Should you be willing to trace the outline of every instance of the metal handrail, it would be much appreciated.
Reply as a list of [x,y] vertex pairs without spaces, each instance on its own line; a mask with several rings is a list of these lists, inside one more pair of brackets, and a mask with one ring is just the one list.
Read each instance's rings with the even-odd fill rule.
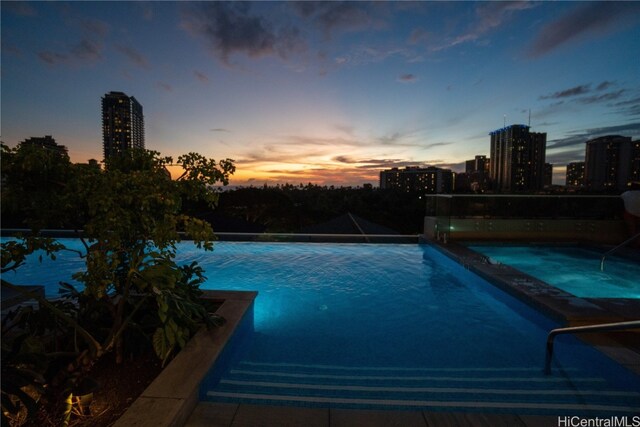
[[612,249],[608,251],[602,256],[600,264],[600,271],[604,271],[604,262],[606,257],[617,250],[618,249],[626,245],[637,238],[640,237],[640,233],[637,234],[631,237]]
[[633,320],[635,321],[630,321],[609,323],[583,326],[559,328],[553,330],[548,334],[546,346],[546,352],[544,372],[547,376],[551,373],[551,361],[553,353],[553,345],[555,336],[560,334],[596,332],[619,330],[640,328],[640,320]]

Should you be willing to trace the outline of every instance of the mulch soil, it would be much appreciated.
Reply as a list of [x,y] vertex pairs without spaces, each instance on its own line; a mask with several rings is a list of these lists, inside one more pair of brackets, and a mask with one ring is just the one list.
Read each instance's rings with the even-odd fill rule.
[[[99,388],[94,394],[90,407],[90,414],[81,414],[77,409],[72,413],[69,427],[105,427],[113,425],[133,402],[156,377],[162,370],[161,362],[154,353],[150,353],[138,356],[133,359],[127,359],[120,365],[116,364],[113,355],[109,354],[100,359],[93,367],[90,373],[90,377],[98,382]],[[57,427],[63,425],[63,417],[64,405],[60,400],[53,402],[43,402],[35,419],[29,422],[25,426],[53,426]]]

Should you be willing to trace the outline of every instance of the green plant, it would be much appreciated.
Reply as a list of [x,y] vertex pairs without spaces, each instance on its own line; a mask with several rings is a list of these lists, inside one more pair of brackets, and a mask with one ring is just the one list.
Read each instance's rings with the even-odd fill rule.
[[[177,246],[183,232],[200,248],[211,251],[215,237],[208,223],[182,213],[183,201],[200,201],[213,209],[219,195],[212,186],[219,182],[226,185],[235,168],[231,160],[216,162],[195,153],[179,156],[177,163],[183,170],[182,175],[173,181],[167,169],[173,160],[148,150],[132,150],[119,157],[108,159],[105,170],[70,164],[67,157],[54,158],[56,183],[47,182],[51,175],[37,174],[39,162],[51,162],[50,157],[30,147],[3,148],[2,207],[8,206],[12,213],[25,218],[32,231],[32,235],[20,240],[2,242],[2,273],[14,270],[26,263],[27,255],[37,251],[55,260],[55,252],[67,249],[56,240],[39,237],[38,231],[45,226],[61,224],[76,230],[84,249],[75,252],[85,261],[85,269],[72,277],[83,285],[78,289],[67,283],[61,282],[62,301],[51,302],[39,297],[38,317],[48,316],[53,319],[48,341],[64,359],[57,372],[44,377],[47,385],[55,385],[65,398],[86,378],[85,374],[98,359],[108,352],[115,352],[117,363],[122,363],[126,352],[134,351],[135,344],[128,349],[124,344],[146,342],[164,362],[183,346],[200,325],[214,326],[224,320],[207,312],[201,300],[200,284],[205,280],[202,269],[196,263],[180,266],[175,261]],[[14,410],[13,402],[22,401],[24,406],[31,407],[33,402],[3,381],[3,407]],[[25,205],[16,194],[24,188],[36,188],[42,181],[54,189],[45,194],[37,191],[29,196]],[[33,335],[37,322],[12,322],[12,329],[19,323],[26,332]],[[2,278],[2,287],[22,291]],[[16,360],[21,353],[14,349],[6,357]],[[18,371],[12,371],[10,378],[19,379]],[[56,365],[49,360],[48,372]]]
[[9,425],[9,420],[18,418],[24,407],[26,411],[26,418],[33,418],[37,410],[38,397],[44,392],[45,379],[43,375],[47,365],[46,355],[37,347],[38,341],[28,334],[23,333],[11,338],[5,334],[3,329],[2,340],[1,398],[2,406],[2,425]]
[[194,328],[190,326],[194,321],[209,323],[209,315],[195,307],[199,305],[197,293],[184,291],[202,282],[201,274],[193,281],[191,276],[200,270],[180,268],[175,262],[176,245],[180,240],[180,231],[184,231],[198,247],[211,251],[215,237],[209,223],[181,214],[182,200],[203,200],[213,208],[218,196],[211,186],[218,182],[227,183],[229,174],[235,170],[232,162],[228,160],[216,162],[194,153],[178,157],[178,163],[185,171],[177,180],[170,179],[166,167],[172,160],[152,151],[134,150],[127,155],[109,160],[105,173],[82,177],[74,192],[69,195],[71,205],[79,205],[78,199],[82,200],[87,211],[82,240],[85,249],[86,269],[73,277],[84,285],[84,294],[111,316],[110,327],[103,337],[101,351],[115,350],[118,362],[122,360],[125,331],[150,299],[155,302],[155,310],[162,324],[153,334],[154,347],[164,361],[177,346],[183,346]]

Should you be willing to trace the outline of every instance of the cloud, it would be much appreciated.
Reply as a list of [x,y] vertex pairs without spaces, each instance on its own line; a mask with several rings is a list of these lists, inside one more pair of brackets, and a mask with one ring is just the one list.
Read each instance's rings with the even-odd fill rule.
[[441,146],[445,146],[453,144],[450,142],[439,142],[435,143],[428,144],[422,148],[426,149]]
[[[616,85],[615,82],[604,81],[596,86],[595,90],[591,89],[592,84],[590,83],[576,86],[571,88],[538,97],[540,100],[553,99],[573,98],[571,101],[582,104],[591,104],[612,101],[620,98],[626,93],[626,89],[622,89],[606,93],[597,93],[589,96],[579,97],[579,96],[589,94],[595,92],[601,92]],[[561,101],[551,105],[554,106],[561,105],[564,101]]]
[[581,4],[555,21],[548,24],[542,28],[528,50],[528,55],[534,58],[544,55],[560,47],[573,41],[600,34],[606,34],[624,28],[625,24],[633,20],[637,22],[640,17],[640,3],[630,2],[589,2]]
[[48,50],[44,50],[37,53],[39,59],[49,65],[66,65],[70,66],[79,65],[90,65],[103,59],[103,42],[110,29],[109,25],[102,21],[81,16],[74,10],[70,4],[62,4],[60,8],[62,16],[62,24],[71,29],[81,33],[81,39],[77,44],[68,46],[67,50],[58,51]]
[[305,183],[310,182],[321,185],[346,185],[351,186],[366,183],[377,183],[379,179],[379,174],[377,170],[365,170],[345,167],[337,168],[330,165],[301,169],[276,169],[264,171],[272,175],[268,177],[256,179],[250,178],[244,182],[248,184],[259,182],[269,183],[270,185],[289,183]]
[[55,52],[47,51],[43,51],[38,53],[38,57],[44,62],[50,65],[55,65],[59,63],[66,63],[69,59],[68,55]]
[[317,144],[307,147],[300,144],[279,143],[266,143],[259,147],[253,147],[247,150],[245,155],[237,160],[238,164],[250,165],[281,164],[286,163],[298,165],[302,163],[307,164],[313,164],[315,159],[320,159],[336,151],[341,146],[337,145],[328,146]]
[[353,136],[355,129],[352,125],[340,124],[336,124],[334,127],[338,130],[351,136]]
[[157,82],[156,85],[156,87],[166,92],[172,92],[173,90],[172,86],[167,83],[163,82]]
[[640,137],[640,122],[636,122],[623,125],[619,125],[603,127],[593,128],[585,130],[577,131],[567,137],[548,141],[547,150],[551,150],[559,148],[569,147],[582,145],[589,140],[601,136],[608,135],[621,134],[637,138]]
[[87,61],[92,62],[102,58],[101,50],[102,52],[102,46],[98,43],[85,39],[71,49],[72,55],[79,59],[83,61]]
[[230,132],[230,130],[223,128],[214,128],[209,130],[212,132]]
[[635,98],[631,99],[614,103],[612,107],[617,107],[617,113],[625,115],[629,115],[633,116],[640,115],[640,96]]
[[3,53],[10,53],[17,56],[22,56],[22,50],[16,46],[12,44],[7,42],[3,39],[1,43],[1,48]]
[[414,53],[406,49],[394,47],[388,48],[384,48],[365,46],[359,46],[354,48],[353,48],[347,53],[340,54],[334,58],[334,63],[340,66],[357,66],[381,62],[392,56],[399,56],[404,58],[408,63],[419,62],[418,56]]
[[70,28],[79,29],[85,38],[102,40],[108,33],[111,27],[106,22],[96,19],[88,18],[82,14],[69,3],[61,3],[59,8],[64,25]]
[[132,62],[137,66],[141,68],[148,69],[149,67],[149,63],[147,59],[143,54],[131,47],[122,45],[117,45],[116,49],[123,54]]
[[22,16],[29,16],[29,17],[37,15],[37,11],[29,2],[23,1],[16,2],[12,1],[6,1],[2,3],[2,12],[10,12]]
[[[571,162],[575,162],[584,161],[585,153],[585,147],[562,151],[555,153],[546,153],[545,160],[547,163],[551,163],[555,166],[562,166],[567,164]],[[584,144],[585,140],[581,142]]]
[[275,55],[285,58],[291,53],[302,49],[302,42],[299,36],[299,30],[294,27],[284,26],[276,27],[264,17],[251,14],[250,9],[250,3],[237,2],[207,2],[193,5],[185,8],[183,14],[182,27],[193,35],[204,38],[209,47],[219,59],[228,65],[230,56],[235,53],[242,53],[252,58],[271,55]]
[[194,70],[194,74],[195,76],[200,82],[204,83],[208,83],[209,81],[209,79],[207,75],[197,70]]
[[138,1],[140,2],[135,2],[136,6],[140,9],[142,14],[142,18],[146,21],[152,21],[154,17],[154,10],[152,6],[152,3],[148,1]]
[[89,19],[81,19],[78,24],[81,28],[85,34],[91,37],[104,38],[108,33],[110,28],[108,24],[104,22],[99,20]]
[[586,85],[581,85],[553,93],[548,95],[541,96],[538,98],[542,100],[545,99],[558,99],[580,95],[585,94],[590,92],[590,88],[591,84],[584,84]]
[[392,146],[415,147],[421,147],[423,144],[416,142],[409,142],[414,139],[420,131],[418,130],[413,130],[411,131],[394,132],[390,134],[381,136],[374,139],[375,143],[385,146],[391,145]]
[[615,85],[615,82],[603,81],[603,82],[599,84],[596,88],[598,91],[607,89],[612,86]]
[[315,146],[344,147],[360,147],[367,146],[367,144],[363,142],[353,138],[333,137],[327,138],[299,135],[290,135],[285,137],[284,141],[279,142],[278,145],[289,146],[308,146],[306,145]]
[[355,169],[384,169],[410,167],[426,167],[433,166],[447,168],[458,167],[460,164],[464,169],[464,162],[452,164],[443,162],[442,160],[419,161],[406,159],[394,159],[396,158],[386,159],[356,158],[348,156],[337,156],[330,159],[336,162],[351,165],[356,165]]
[[358,159],[348,156],[337,156],[332,158],[332,160],[340,163],[349,164],[396,164],[403,161],[400,159]]
[[515,12],[530,9],[536,7],[536,3],[525,1],[502,1],[498,2],[481,2],[476,9],[476,13],[478,20],[475,27],[477,33],[484,33],[500,26]]
[[610,101],[615,100],[621,97],[626,91],[622,89],[617,91],[598,95],[595,95],[578,99],[577,101],[583,104],[589,104]]
[[640,116],[640,102],[639,104],[633,105],[622,110],[619,112],[622,114],[630,116]]
[[636,137],[640,136],[640,122],[636,122],[623,125],[610,126],[606,127],[602,127],[589,129],[584,132],[589,136],[588,140],[596,137],[605,135],[623,133],[628,136]]
[[412,31],[409,37],[408,42],[411,44],[426,43],[434,36],[429,32],[427,31],[422,28],[417,28],[413,30]]
[[418,81],[419,79],[413,74],[403,74],[397,78],[397,81],[403,83],[414,83]]
[[583,133],[579,133],[562,138],[548,141],[547,144],[546,149],[549,150],[560,148],[570,147],[583,144],[590,138]]
[[292,2],[291,4],[301,17],[312,20],[325,34],[326,37],[330,37],[332,32],[339,31],[358,31],[384,28],[385,24],[384,20],[377,16],[378,7],[375,3],[371,4],[360,2],[305,2]]
[[60,64],[66,65],[81,64],[91,64],[101,59],[102,59],[102,50],[103,48],[101,44],[87,39],[83,39],[76,45],[70,48],[69,52],[42,51],[37,54],[39,59],[47,64],[52,66]]
[[[448,49],[463,43],[472,42],[477,42],[483,37],[503,25],[503,23],[508,22],[512,15],[516,12],[532,8],[536,6],[534,2],[516,1],[491,1],[489,2],[479,2],[476,7],[475,11],[476,19],[471,27],[467,30],[459,34],[452,37],[448,37],[445,41],[438,44],[434,42],[430,45],[430,50],[435,51],[439,51]],[[427,34],[418,32],[414,35],[413,40],[420,41],[420,40],[431,39]],[[480,43],[484,45],[487,43]]]

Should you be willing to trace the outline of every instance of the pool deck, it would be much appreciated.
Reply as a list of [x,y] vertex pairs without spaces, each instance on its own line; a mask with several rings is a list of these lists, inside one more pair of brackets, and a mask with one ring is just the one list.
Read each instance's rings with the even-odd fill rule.
[[277,406],[199,402],[185,425],[185,427],[297,427],[352,427],[356,426],[377,427],[505,427],[557,427],[559,417],[549,416],[523,416],[507,414],[438,412],[424,411],[398,411],[360,410],[325,408],[312,408]]
[[[199,385],[257,296],[257,292],[206,291],[208,298],[222,302],[218,312],[228,320],[225,325],[213,331],[201,330],[113,426],[118,427],[237,427],[278,426],[330,427],[353,426],[381,427],[396,426],[447,427],[486,426],[555,427],[559,425],[558,416],[455,412],[363,410],[357,409],[319,408],[206,402],[199,401]],[[507,266],[490,264],[485,257],[462,246],[452,243],[445,245],[435,242],[429,242],[446,255],[454,259],[466,268],[478,274],[500,288],[567,325],[581,325],[635,319],[640,311],[640,301],[585,299],[578,298]],[[640,375],[640,340],[637,332],[611,335],[589,334],[578,336],[624,366]]]

